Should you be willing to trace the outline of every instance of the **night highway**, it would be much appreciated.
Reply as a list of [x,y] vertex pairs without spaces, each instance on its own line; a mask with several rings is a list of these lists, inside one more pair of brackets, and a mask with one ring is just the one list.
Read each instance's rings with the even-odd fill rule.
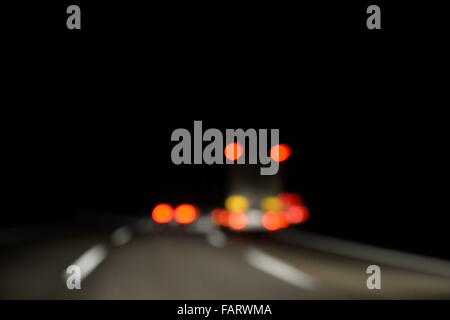
[[[9,239],[9,243],[2,243],[0,271],[2,287],[0,298],[19,299],[239,299],[448,299],[450,295],[450,263],[446,261],[392,251],[343,241],[306,232],[288,230],[267,234],[223,231],[204,220],[187,228],[167,227],[162,228],[147,220],[136,220],[122,226],[111,226],[99,232],[94,232],[92,225],[81,225],[68,231],[69,225],[43,226],[38,230],[26,229],[15,239]],[[85,272],[82,283],[82,290],[67,290],[65,270],[71,264],[80,264]],[[383,286],[381,291],[368,291],[366,285],[366,267],[372,264],[381,266],[383,274]]]
[[[450,301],[449,145],[448,96],[449,53],[444,28],[446,10],[438,6],[384,1],[232,4],[228,3],[139,3],[74,0],[24,3],[19,1],[4,9],[5,29],[2,64],[2,200],[0,204],[0,304],[18,300],[68,300],[66,314],[84,317],[83,303],[102,304],[99,319],[107,309],[124,317],[137,314],[138,305],[127,307],[117,300],[145,300],[141,306],[178,319],[224,315],[222,305],[257,306],[275,315],[286,312],[300,318],[309,302],[315,312],[336,310],[325,303],[366,303],[363,312],[344,311],[362,318],[382,309],[375,306],[385,300],[415,300],[399,305],[402,311],[413,312],[418,300]],[[438,313],[437,309],[426,307],[428,317]],[[35,309],[12,305],[17,312],[28,309]],[[238,311],[233,319],[248,318]]]

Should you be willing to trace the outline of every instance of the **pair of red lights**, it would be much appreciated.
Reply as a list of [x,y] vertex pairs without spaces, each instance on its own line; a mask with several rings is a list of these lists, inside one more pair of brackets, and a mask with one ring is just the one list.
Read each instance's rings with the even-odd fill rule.
[[[291,148],[286,144],[278,144],[271,147],[270,152],[270,157],[275,161],[280,163],[286,161],[290,157],[291,153]],[[238,159],[242,156],[244,152],[244,148],[239,142],[234,142],[229,144],[225,147],[224,154],[226,158],[233,161]]]
[[174,220],[176,222],[180,224],[190,224],[198,218],[199,214],[199,210],[196,206],[189,204],[181,204],[174,208],[171,205],[164,203],[155,206],[151,214],[154,221],[159,224],[166,224]]
[[[276,196],[265,197],[262,202],[262,207],[263,211],[260,214],[260,222],[262,227],[268,231],[276,231],[287,227],[290,225],[295,225],[303,223],[307,221],[309,217],[309,209],[303,204],[303,200],[300,195],[293,193],[281,193]],[[249,222],[249,216],[243,203],[248,203],[248,199],[241,195],[233,195],[228,198],[225,204],[227,208],[216,208],[211,213],[213,221],[216,225],[220,225],[235,230],[244,230],[247,226]]]
[[248,223],[248,217],[245,212],[229,211],[226,209],[218,208],[213,210],[211,214],[213,220],[215,224],[225,226],[223,227],[228,227],[234,230],[244,230]]
[[288,208],[284,211],[280,212],[270,211],[265,212],[262,217],[262,224],[265,229],[269,231],[274,231],[288,227],[290,225],[300,224],[305,222],[309,217],[309,210],[305,206],[301,205],[293,205]]
[[309,211],[307,207],[303,204],[303,199],[299,194],[293,193],[280,193],[275,197],[276,201],[275,202],[282,208],[269,208],[264,213],[262,217],[262,224],[265,229],[269,231],[274,231],[285,228],[290,225],[300,224],[305,222],[309,217]]

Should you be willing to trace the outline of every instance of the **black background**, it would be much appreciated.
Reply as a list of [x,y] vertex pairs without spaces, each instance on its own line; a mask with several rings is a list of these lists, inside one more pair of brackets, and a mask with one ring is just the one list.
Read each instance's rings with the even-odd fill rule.
[[[87,212],[146,215],[155,202],[191,200],[212,205],[221,201],[226,193],[226,168],[219,166],[176,167],[170,161],[170,134],[176,127],[192,128],[194,120],[203,120],[205,127],[230,128],[280,128],[282,140],[299,150],[286,165],[288,189],[301,192],[312,212],[308,229],[360,241],[448,258],[447,159],[446,107],[448,84],[445,20],[439,4],[375,1],[382,9],[382,30],[367,30],[365,9],[371,2],[318,1],[298,4],[205,2],[153,4],[101,1],[11,3],[3,9],[4,59],[3,86],[4,173],[7,192],[1,225],[7,226],[37,223],[63,217],[83,215]],[[79,4],[82,11],[82,30],[67,30],[65,10],[69,4]]]
[[[222,315],[212,314],[207,318],[218,319],[261,318],[270,319],[282,319],[301,316],[333,317],[340,315],[356,319],[362,317],[369,319],[377,319],[388,315],[396,317],[403,317],[410,314],[420,317],[428,317],[430,310],[434,310],[438,315],[445,315],[445,311],[448,305],[448,301],[320,301],[278,300],[254,301],[250,300],[233,302],[216,300],[212,301],[183,301],[171,300],[159,301],[152,300],[148,301],[56,301],[29,301],[23,302],[15,301],[1,301],[2,310],[11,306],[18,315],[27,315],[31,312],[45,313],[50,308],[57,305],[61,308],[61,312],[69,310],[76,310],[77,312],[69,313],[68,317],[77,317],[80,313],[88,311],[94,316],[100,317],[109,316],[121,318],[129,315],[130,310],[134,310],[137,314],[141,314],[151,317],[164,317],[164,319],[197,319],[197,316],[177,316],[178,307],[186,305],[191,306],[203,306],[215,308],[221,311],[221,305],[242,304],[270,305],[272,315]],[[19,306],[27,305],[27,308],[20,308]]]

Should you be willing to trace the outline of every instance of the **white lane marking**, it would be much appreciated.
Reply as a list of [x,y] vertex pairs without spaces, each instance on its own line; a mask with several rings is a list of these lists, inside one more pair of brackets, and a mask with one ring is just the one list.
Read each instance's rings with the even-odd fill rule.
[[103,244],[97,244],[85,252],[74,262],[70,265],[76,265],[80,267],[81,271],[81,281],[88,276],[106,257],[108,252],[107,247]]
[[297,287],[304,289],[312,289],[316,287],[317,283],[316,279],[312,276],[280,260],[255,248],[251,248],[246,251],[244,255],[247,262],[253,267],[270,275]]
[[418,255],[379,247],[363,244],[331,237],[319,235],[303,231],[299,232],[295,233],[290,233],[275,235],[277,239],[309,248],[345,256],[353,258],[365,260],[376,263],[381,263],[406,269],[439,275],[446,277],[450,277],[450,262],[445,260]]
[[117,247],[124,245],[130,241],[131,241],[132,237],[132,233],[129,227],[124,226],[112,232],[110,239],[112,244]]

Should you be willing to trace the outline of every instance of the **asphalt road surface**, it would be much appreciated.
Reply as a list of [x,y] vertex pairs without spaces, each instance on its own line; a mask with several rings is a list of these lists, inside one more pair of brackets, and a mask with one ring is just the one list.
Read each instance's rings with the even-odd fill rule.
[[[304,234],[298,231],[282,231],[270,234],[227,233],[214,229],[173,229],[155,230],[153,226],[140,223],[135,223],[98,231],[88,228],[62,227],[58,225],[37,227],[23,232],[27,237],[21,239],[18,232],[12,233],[18,238],[3,236],[0,246],[0,298],[15,299],[361,299],[383,299],[450,298],[450,270],[446,262],[376,250],[343,243],[340,251],[338,241],[324,242],[320,236]],[[71,264],[81,265],[82,273],[81,290],[69,290],[66,285],[65,270]],[[366,283],[369,276],[366,272],[367,266],[377,264],[381,269],[381,290],[368,290]]]

